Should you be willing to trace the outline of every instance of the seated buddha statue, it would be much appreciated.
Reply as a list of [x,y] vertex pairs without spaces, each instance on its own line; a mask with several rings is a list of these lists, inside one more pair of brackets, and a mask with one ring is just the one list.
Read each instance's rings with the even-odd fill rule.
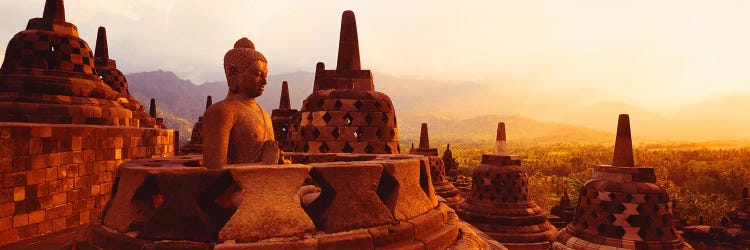
[[222,168],[228,164],[250,163],[277,164],[282,154],[274,138],[274,134],[271,120],[267,112],[257,104],[255,98],[261,96],[264,90],[268,70],[266,58],[256,50],[253,43],[248,38],[242,38],[235,43],[234,48],[228,51],[224,58],[224,68],[228,86],[228,93],[225,99],[208,107],[203,115],[203,125],[202,129],[204,164],[207,168],[213,169]]

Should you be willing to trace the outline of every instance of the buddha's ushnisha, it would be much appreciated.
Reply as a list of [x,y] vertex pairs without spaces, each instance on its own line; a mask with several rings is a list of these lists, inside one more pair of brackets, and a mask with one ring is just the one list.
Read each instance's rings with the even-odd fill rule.
[[278,162],[281,154],[277,144],[274,140],[274,134],[271,120],[268,114],[256,102],[255,98],[262,94],[266,85],[267,69],[267,60],[261,53],[256,50],[253,43],[248,38],[242,38],[235,43],[234,48],[228,51],[224,58],[224,68],[229,88],[227,96],[224,100],[210,106],[203,115],[203,143],[204,163],[207,168],[221,168],[227,164],[252,163],[274,164]]

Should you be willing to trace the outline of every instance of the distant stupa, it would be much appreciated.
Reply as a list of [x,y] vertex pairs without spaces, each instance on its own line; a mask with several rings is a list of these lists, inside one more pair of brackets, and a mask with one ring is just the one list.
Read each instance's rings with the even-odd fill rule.
[[409,153],[411,154],[428,156],[430,168],[432,183],[436,193],[445,199],[447,204],[452,208],[454,208],[458,205],[464,202],[464,198],[460,195],[460,191],[447,179],[445,169],[445,164],[442,158],[438,156],[437,148],[430,148],[428,129],[426,122],[421,124],[420,142],[418,148],[412,148]]
[[481,165],[475,168],[472,178],[472,187],[471,196],[467,198],[465,202],[457,207],[456,211],[460,218],[481,230],[510,249],[549,249],[551,240],[558,231],[546,219],[541,209],[531,198],[528,188],[528,175],[526,171],[521,165],[520,157],[508,155],[506,139],[505,124],[500,121],[497,131],[495,154],[489,155],[482,155]]
[[298,112],[298,110],[291,108],[291,103],[289,94],[289,90],[287,81],[283,81],[282,85],[282,89],[279,106],[278,108],[272,110],[271,119],[272,120],[275,138],[281,149],[286,149],[288,144],[290,124],[291,124],[293,119]]

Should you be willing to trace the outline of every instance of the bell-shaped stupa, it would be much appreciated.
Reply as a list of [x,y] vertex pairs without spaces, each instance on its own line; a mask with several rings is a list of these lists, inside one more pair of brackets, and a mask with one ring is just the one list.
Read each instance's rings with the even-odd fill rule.
[[340,39],[337,66],[335,70],[326,70],[322,62],[317,63],[313,91],[303,103],[297,122],[293,123],[290,129],[291,139],[287,147],[288,151],[316,153],[356,153],[379,154],[396,154],[400,153],[395,109],[389,97],[385,94],[375,90],[371,71],[361,69],[356,23],[354,13],[350,11],[345,11],[342,16]]
[[510,249],[549,249],[552,237],[558,232],[547,220],[543,214],[541,209],[531,198],[528,188],[528,174],[521,164],[520,157],[509,155],[506,141],[505,124],[501,122],[498,126],[495,153],[491,155],[483,155],[481,165],[474,169],[471,196],[467,198],[465,202],[457,207],[456,211],[460,218],[481,230]]
[[134,116],[133,111],[126,108],[131,101],[105,84],[97,73],[94,54],[86,42],[79,37],[77,27],[65,20],[64,4],[62,0],[48,0],[45,5],[43,17],[30,19],[26,29],[16,34],[9,42],[0,72],[0,108],[0,118],[0,122],[12,122],[101,125],[139,127],[153,126],[153,124],[140,124],[140,120]]
[[447,204],[451,207],[454,208],[465,200],[460,194],[460,192],[446,177],[444,160],[438,156],[437,148],[430,148],[429,141],[428,127],[426,123],[422,123],[421,128],[419,147],[410,149],[410,154],[428,156],[431,175],[432,183],[436,193],[445,199]]
[[656,184],[656,178],[653,168],[636,168],[634,164],[630,125],[628,115],[622,113],[619,117],[614,153],[613,164],[595,167],[592,179],[585,183],[581,190],[574,218],[556,237],[553,245],[553,249],[598,249],[609,248],[640,249],[692,249],[675,229],[668,194]]
[[106,84],[115,91],[119,93],[118,102],[128,109],[132,111],[134,119],[138,119],[141,126],[153,127],[156,123],[155,117],[152,117],[144,111],[145,107],[141,104],[130,94],[126,77],[116,66],[116,61],[110,58],[107,38],[106,27],[99,27],[97,37],[94,58],[96,71],[98,75],[102,80]]

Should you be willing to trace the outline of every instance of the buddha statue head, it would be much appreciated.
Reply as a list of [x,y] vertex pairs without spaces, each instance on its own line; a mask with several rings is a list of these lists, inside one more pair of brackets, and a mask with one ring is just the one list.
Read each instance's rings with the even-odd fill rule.
[[234,44],[234,48],[228,51],[224,57],[224,67],[229,89],[228,96],[235,95],[250,98],[255,98],[259,96],[263,93],[266,83],[267,71],[267,61],[263,54],[256,50],[253,43],[247,38],[242,38]]

